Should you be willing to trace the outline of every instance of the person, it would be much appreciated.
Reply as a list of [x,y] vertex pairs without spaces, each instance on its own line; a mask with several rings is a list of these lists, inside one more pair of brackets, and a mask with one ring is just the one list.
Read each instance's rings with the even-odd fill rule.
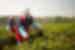
[[[17,32],[16,35],[17,33],[16,40],[17,38],[17,43],[19,46],[23,46],[21,45],[23,41],[24,42],[27,41],[30,45],[33,41],[33,39],[39,37],[43,35],[43,32],[40,24],[39,23],[35,23],[34,19],[30,12],[30,9],[26,9],[26,14],[24,16],[20,16],[19,19],[17,17],[17,23],[16,21],[17,25],[17,30],[16,28]],[[36,34],[32,36],[29,34],[31,31],[31,27],[36,30],[37,33]]]
[[8,20],[6,29],[9,31],[9,34],[8,34],[10,37],[14,35],[12,34],[16,32],[15,28],[16,30],[15,24],[16,26],[16,22],[14,21],[16,21],[14,16],[8,16]]
[[[33,16],[30,14],[30,10],[28,9],[27,8],[26,13],[24,16],[16,17],[16,25],[14,21],[15,21],[13,17],[11,18],[10,18],[9,22],[10,20],[9,24],[11,32],[15,32],[16,33],[16,37],[17,45],[22,46],[21,44],[23,44],[21,43],[26,41],[29,42],[30,38],[30,34],[28,34],[32,31],[31,30],[30,31],[31,27],[36,30],[37,30],[37,34],[34,34],[36,35],[32,38],[34,38],[38,36],[42,36],[43,34],[43,32],[41,28],[40,24],[34,22]],[[15,28],[15,26],[16,26],[16,27]],[[31,37],[32,37],[32,36],[31,35]]]

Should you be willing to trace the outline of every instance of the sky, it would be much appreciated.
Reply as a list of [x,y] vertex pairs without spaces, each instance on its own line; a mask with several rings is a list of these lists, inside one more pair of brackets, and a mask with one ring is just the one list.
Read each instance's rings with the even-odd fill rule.
[[32,15],[37,16],[75,16],[75,12],[73,11],[75,11],[74,7],[75,9],[74,3],[75,5],[75,0],[0,0],[0,15],[21,15],[25,12],[24,11],[26,8],[30,8]]

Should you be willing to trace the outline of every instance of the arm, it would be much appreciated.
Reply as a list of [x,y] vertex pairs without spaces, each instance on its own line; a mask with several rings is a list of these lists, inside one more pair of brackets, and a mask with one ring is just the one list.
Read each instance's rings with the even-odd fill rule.
[[36,36],[41,37],[43,36],[43,30],[41,24],[37,23],[33,23],[32,26],[32,27],[36,32],[37,34],[34,36],[38,37]]
[[37,23],[33,23],[32,25],[33,29],[39,30],[43,29],[42,28],[41,24]]
[[25,38],[28,37],[27,33],[23,27],[21,26],[17,29],[19,29],[19,32],[21,36]]

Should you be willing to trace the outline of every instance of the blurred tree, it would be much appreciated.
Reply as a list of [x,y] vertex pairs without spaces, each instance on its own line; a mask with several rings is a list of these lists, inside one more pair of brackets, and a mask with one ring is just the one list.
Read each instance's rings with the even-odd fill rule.
[[63,22],[63,20],[62,16],[56,16],[55,18],[55,22]]

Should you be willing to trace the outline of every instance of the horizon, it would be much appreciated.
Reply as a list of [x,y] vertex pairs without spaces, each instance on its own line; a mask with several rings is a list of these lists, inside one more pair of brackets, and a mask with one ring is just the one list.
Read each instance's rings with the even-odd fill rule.
[[[67,18],[71,18],[75,17],[75,16],[35,16],[37,17],[33,16],[33,18],[53,18],[58,17]],[[16,17],[17,16],[17,17],[21,15],[1,15],[0,14],[0,18],[5,17],[6,17],[6,18],[11,16]]]

